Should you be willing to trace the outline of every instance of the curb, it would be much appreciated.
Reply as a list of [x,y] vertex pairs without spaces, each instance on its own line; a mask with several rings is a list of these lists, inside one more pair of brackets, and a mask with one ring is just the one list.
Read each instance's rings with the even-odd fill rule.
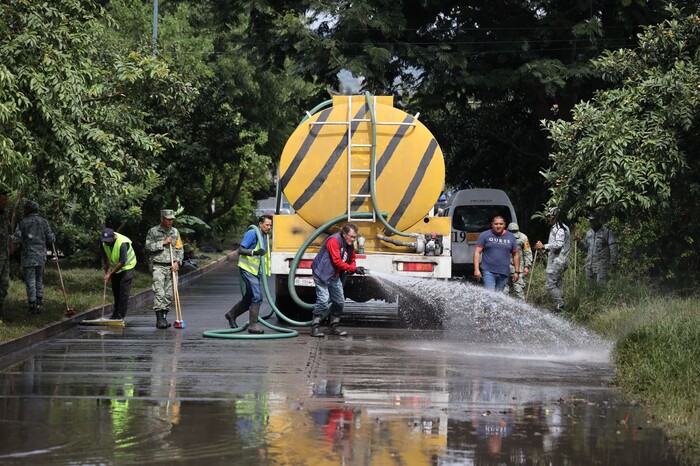
[[[24,336],[15,339],[0,343],[0,357],[3,357],[37,344],[66,331],[80,324],[81,320],[95,319],[102,316],[102,305],[50,324]],[[183,276],[179,277],[178,286],[182,287],[187,285],[222,263],[233,260],[239,255],[235,251],[201,268],[192,271]],[[129,302],[130,307],[141,305],[153,299],[153,290],[147,289],[130,297]],[[112,303],[105,307],[105,314],[112,312]]]

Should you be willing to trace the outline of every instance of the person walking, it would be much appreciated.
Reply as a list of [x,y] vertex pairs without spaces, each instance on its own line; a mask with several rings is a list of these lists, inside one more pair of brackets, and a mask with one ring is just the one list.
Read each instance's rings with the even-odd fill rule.
[[4,313],[4,302],[8,293],[9,285],[9,281],[10,257],[12,253],[12,244],[10,237],[8,218],[6,211],[9,191],[0,185],[0,324],[3,320],[8,321],[7,317]]
[[341,273],[355,273],[359,275],[365,275],[364,267],[356,265],[356,255],[354,244],[358,234],[358,226],[353,223],[347,223],[342,227],[341,231],[328,237],[324,242],[319,252],[314,259],[311,266],[315,285],[316,299],[313,315],[312,326],[310,336],[315,337],[322,337],[326,335],[320,331],[320,323],[330,300],[331,306],[330,335],[347,336],[347,332],[339,329],[339,324],[344,308],[344,294]]
[[600,219],[596,214],[587,216],[591,227],[587,232],[585,237],[582,241],[578,233],[574,236],[580,249],[588,253],[585,265],[585,272],[586,282],[589,286],[595,283],[599,285],[604,286],[607,282],[609,268],[617,266],[618,258],[618,250],[615,236],[612,231],[603,225]]
[[101,235],[103,268],[105,272],[104,280],[105,284],[111,280],[111,284],[114,302],[112,315],[110,319],[117,320],[124,319],[127,312],[130,292],[137,262],[136,256],[130,239],[122,234],[116,233],[112,228],[105,228]]
[[177,229],[172,226],[175,218],[173,210],[169,209],[162,209],[160,215],[160,224],[151,228],[146,235],[145,249],[152,265],[152,275],[153,283],[152,287],[154,294],[153,309],[156,315],[156,328],[161,329],[166,329],[172,325],[167,320],[167,315],[173,302],[173,274],[177,280],[177,272],[184,256],[182,239]]
[[14,234],[14,243],[21,247],[21,257],[20,264],[24,275],[28,305],[29,313],[41,313],[43,309],[43,274],[47,256],[47,246],[53,244],[56,238],[47,220],[39,215],[39,205],[36,201],[28,200],[24,205],[24,217],[18,224]]
[[[519,231],[519,226],[516,222],[511,222],[506,229],[515,236],[518,248],[520,259],[520,266],[518,270],[522,271],[517,280],[511,279],[509,285],[506,289],[506,294],[512,291],[516,298],[523,300],[525,299],[526,278],[530,273],[533,261],[533,253],[527,236],[523,232]],[[511,277],[514,275],[515,268],[513,259],[511,257],[510,269]]]
[[[510,276],[516,282],[520,277],[520,268],[521,262],[516,237],[510,232],[506,231],[505,219],[501,216],[494,216],[491,223],[491,229],[482,232],[478,237],[473,258],[474,268],[474,278],[478,281],[482,281],[485,288],[489,290],[503,292]],[[515,266],[511,276],[511,257]]]
[[536,249],[547,251],[548,254],[546,272],[546,287],[554,303],[556,311],[560,312],[564,310],[564,298],[563,277],[569,263],[570,239],[570,232],[568,227],[564,223],[560,221],[560,209],[557,207],[550,207],[547,212],[547,220],[551,227],[547,245],[538,240],[536,244]]
[[[249,310],[249,317],[248,334],[263,334],[264,332],[259,323],[258,318],[262,301],[262,280],[271,275],[270,262],[269,233],[272,227],[272,215],[266,214],[259,217],[258,225],[262,235],[262,242],[258,242],[257,232],[251,228],[245,234],[240,244],[238,266],[241,278],[245,284],[245,292],[241,300],[236,304],[225,315],[231,328],[237,328],[236,318]],[[265,276],[261,265],[261,256],[265,266]]]

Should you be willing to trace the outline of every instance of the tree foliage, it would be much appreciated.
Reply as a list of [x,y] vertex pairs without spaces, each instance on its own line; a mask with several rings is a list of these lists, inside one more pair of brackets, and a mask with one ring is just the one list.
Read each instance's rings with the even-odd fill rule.
[[105,29],[114,25],[103,9],[90,3],[73,0],[58,0],[51,2],[33,2],[10,0],[1,4],[0,81],[0,152],[2,181],[24,194],[45,201],[58,218],[75,221],[82,226],[97,228],[108,210],[139,216],[139,203],[161,182],[149,162],[173,142],[165,132],[154,132],[148,121],[156,112],[172,114],[182,113],[194,91],[161,60],[136,52],[104,46]]
[[700,10],[684,16],[679,9],[669,8],[671,18],[647,29],[639,36],[639,45],[632,49],[606,52],[593,63],[601,77],[614,84],[614,88],[598,92],[591,100],[580,103],[572,111],[572,121],[543,122],[553,143],[552,168],[543,172],[551,193],[551,200],[575,215],[595,210],[617,218],[633,230],[654,231],[654,235],[647,235],[643,243],[663,273],[673,277],[681,269],[699,271],[698,246],[693,235],[700,225],[696,213],[700,205],[700,161],[697,156],[700,145]]

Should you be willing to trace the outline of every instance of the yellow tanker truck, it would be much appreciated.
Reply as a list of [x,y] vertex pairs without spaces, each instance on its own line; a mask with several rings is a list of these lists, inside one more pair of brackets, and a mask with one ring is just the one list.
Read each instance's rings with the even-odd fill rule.
[[302,309],[297,315],[310,316],[310,309],[315,299],[314,284],[311,275],[311,263],[326,237],[336,232],[347,222],[358,224],[357,263],[372,272],[367,276],[349,276],[345,282],[346,305],[344,316],[371,319],[405,319],[421,310],[424,323],[441,321],[440,309],[420,302],[422,297],[413,295],[400,287],[400,277],[447,278],[451,276],[450,218],[432,216],[433,207],[443,190],[445,167],[442,152],[433,135],[418,119],[394,107],[392,96],[338,96],[310,111],[288,140],[280,159],[278,189],[290,203],[295,213],[291,215],[275,215],[270,269],[275,278],[275,295],[277,307],[285,314]]

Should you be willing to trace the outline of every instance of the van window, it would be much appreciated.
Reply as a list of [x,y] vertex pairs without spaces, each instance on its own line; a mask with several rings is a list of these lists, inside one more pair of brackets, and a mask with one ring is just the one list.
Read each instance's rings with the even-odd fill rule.
[[452,217],[452,227],[454,230],[463,231],[470,233],[482,232],[491,228],[491,221],[495,215],[501,215],[505,220],[506,225],[512,221],[509,207],[500,205],[461,205],[455,207]]

